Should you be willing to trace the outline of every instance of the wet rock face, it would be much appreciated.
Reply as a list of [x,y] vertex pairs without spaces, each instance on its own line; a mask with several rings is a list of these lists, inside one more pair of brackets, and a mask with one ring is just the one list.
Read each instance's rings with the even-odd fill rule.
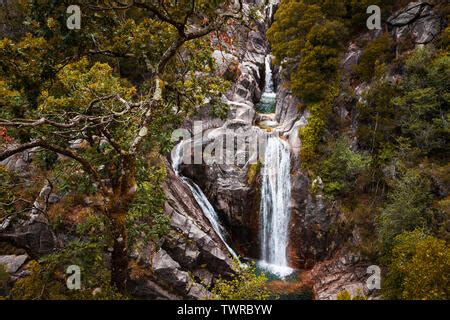
[[167,162],[168,175],[164,188],[167,199],[165,206],[165,212],[171,219],[171,228],[169,234],[163,238],[158,248],[141,245],[132,253],[132,257],[141,269],[153,271],[149,273],[139,273],[138,277],[133,277],[129,283],[130,291],[134,296],[147,299],[204,299],[210,295],[209,288],[218,276],[229,277],[232,272],[232,262],[226,247],[214,231],[198,206],[189,189],[183,182],[171,169]]
[[332,256],[338,243],[342,243],[344,239],[337,231],[335,227],[339,222],[338,213],[331,208],[327,208],[323,196],[320,191],[316,194],[310,194],[310,182],[308,178],[301,173],[296,173],[292,178],[292,217],[289,249],[290,257],[290,262],[296,267],[302,269],[308,269],[313,267],[317,262],[322,261]]
[[[249,148],[241,145],[239,149],[234,150],[234,156],[231,160],[231,164],[217,163],[210,165],[204,162],[197,165],[181,165],[182,175],[196,182],[206,195],[217,211],[221,220],[231,239],[230,243],[237,248],[240,254],[247,257],[258,258],[259,254],[259,217],[258,219],[260,193],[258,189],[258,181],[257,177],[250,182],[248,178],[249,164],[239,165],[238,158],[250,159]],[[215,137],[219,142],[234,138],[237,142],[248,136],[256,135],[258,130],[242,121],[237,122],[231,121],[226,123],[224,127],[211,132],[211,136]],[[212,140],[204,139],[202,147],[203,151],[208,147]],[[233,130],[231,134],[229,130]]]
[[282,132],[289,132],[293,127],[295,123],[299,118],[301,114],[301,108],[302,104],[300,100],[292,95],[291,91],[287,87],[286,81],[282,80],[281,84],[277,93],[276,116],[276,121],[281,124],[281,128]]
[[388,25],[394,37],[398,40],[403,39],[408,36],[412,36],[416,44],[426,44],[432,41],[437,35],[441,33],[444,28],[444,22],[442,18],[433,11],[433,6],[426,2],[419,1],[410,3],[406,8],[402,9],[391,16],[388,20]]
[[[269,19],[262,19],[251,23],[252,29],[240,27],[235,30],[230,30],[227,35],[233,38],[234,46],[224,46],[224,52],[218,51],[214,52],[214,56],[222,73],[227,74],[227,78],[234,79],[233,85],[224,98],[224,102],[228,104],[230,110],[226,121],[219,121],[205,114],[196,119],[204,121],[203,130],[213,130],[212,134],[220,138],[225,135],[225,130],[241,131],[238,135],[255,130],[252,126],[255,122],[256,114],[255,105],[261,98],[265,82],[265,58],[269,51],[269,45],[265,36],[266,30],[268,29]],[[191,179],[201,188],[217,211],[223,224],[231,239],[231,243],[241,255],[254,258],[259,258],[259,203],[260,193],[258,189],[258,177],[249,183],[248,178],[250,165],[240,165],[236,160],[236,164],[213,164],[181,165],[182,174]],[[245,10],[249,10],[252,6],[265,4],[260,0],[245,0],[244,4]],[[203,141],[203,150],[210,141]],[[238,144],[234,153],[239,156]],[[192,120],[184,127],[192,127]],[[237,68],[233,67],[237,63]]]

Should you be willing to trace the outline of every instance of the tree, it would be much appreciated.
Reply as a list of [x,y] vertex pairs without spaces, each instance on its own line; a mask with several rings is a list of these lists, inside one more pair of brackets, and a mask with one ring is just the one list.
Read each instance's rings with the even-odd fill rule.
[[[398,109],[392,101],[398,93],[398,88],[394,85],[382,79],[379,79],[374,82],[369,90],[364,97],[364,101],[360,102],[357,106],[359,113],[358,117],[359,125],[357,130],[358,142],[360,147],[373,153],[377,153],[381,150],[389,143],[394,143],[396,138],[399,134],[400,130],[398,121],[399,115]],[[381,74],[382,70],[377,73]],[[379,69],[383,69],[382,65]]]
[[376,74],[376,68],[377,64],[381,64],[393,58],[392,42],[390,34],[384,33],[368,45],[364,51],[358,63],[355,67],[354,73],[366,82],[370,82]]
[[295,95],[310,102],[317,102],[324,98],[328,88],[324,83],[329,83],[335,78],[338,65],[338,54],[347,33],[346,28],[339,19],[335,19],[346,8],[338,1],[328,1],[324,3],[317,1],[309,1],[289,0],[282,2],[275,16],[275,20],[267,34],[272,46],[273,52],[276,58],[276,63],[280,63],[290,72],[291,87]]
[[407,231],[412,231],[418,228],[429,228],[432,218],[432,213],[430,210],[432,197],[427,184],[416,171],[408,171],[400,180],[396,181],[393,188],[387,197],[387,202],[381,213],[378,227],[380,240],[388,250],[392,247],[393,242],[396,236]]
[[294,93],[308,102],[321,101],[326,97],[332,83],[329,79],[335,79],[339,64],[339,51],[342,45],[342,40],[344,39],[346,30],[343,24],[337,21],[331,21],[325,20],[311,28],[306,38],[306,42],[304,47],[300,52],[300,58],[297,66],[291,78],[291,86]]
[[448,123],[450,116],[448,109],[449,100],[450,80],[450,59],[447,54],[441,55],[436,53],[429,49],[417,49],[406,61],[406,71],[405,80],[402,84],[402,94],[393,100],[394,104],[400,109],[402,115],[400,121],[403,135],[411,140],[414,146],[420,149],[424,155],[434,156],[441,156],[448,153],[448,140],[449,132]]
[[367,168],[369,164],[369,159],[362,154],[359,153],[352,150],[349,145],[349,141],[344,138],[340,138],[334,146],[332,154],[322,163],[321,176],[325,184],[325,192],[329,195],[334,196],[332,195],[344,194],[349,191],[350,186],[354,185],[357,176]]
[[[218,99],[226,88],[219,79],[211,74],[212,59],[207,48],[206,36],[219,30],[232,19],[240,19],[242,15],[242,3],[233,1],[139,1],[105,1],[101,6],[88,1],[80,1],[86,23],[82,32],[70,31],[64,27],[66,3],[50,1],[30,1],[27,23],[32,26],[28,33],[16,39],[5,38],[0,41],[0,91],[8,92],[8,99],[1,98],[0,127],[6,127],[15,144],[3,143],[0,152],[0,161],[27,150],[37,148],[55,153],[66,159],[64,163],[77,165],[88,176],[104,199],[99,209],[107,217],[113,240],[111,281],[121,293],[126,291],[128,260],[127,231],[126,226],[127,214],[138,190],[137,171],[140,163],[145,163],[148,150],[163,148],[173,120],[181,118],[195,106],[201,105],[207,98],[213,102]],[[128,64],[146,71],[145,79],[126,78],[119,72],[121,66]],[[84,140],[83,147],[73,148],[73,141]]]
[[449,296],[450,280],[448,276],[450,273],[450,248],[444,241],[425,234],[420,230],[416,230],[411,232],[406,232],[395,238],[395,245],[389,257],[388,272],[382,285],[382,293],[385,298],[390,299],[421,300],[448,300]]

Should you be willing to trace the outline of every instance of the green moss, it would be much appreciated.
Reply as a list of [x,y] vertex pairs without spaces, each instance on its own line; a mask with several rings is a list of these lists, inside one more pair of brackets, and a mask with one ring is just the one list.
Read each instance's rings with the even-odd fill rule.
[[0,287],[4,286],[9,278],[9,273],[7,273],[5,267],[2,265],[0,265]]
[[332,105],[339,92],[338,81],[332,85],[331,85],[326,98],[320,103],[314,103],[308,106],[308,109],[310,113],[307,126],[299,129],[299,136],[302,142],[301,153],[301,157],[302,167],[305,169],[314,167],[314,163],[317,159],[317,148],[321,140],[328,121],[328,118],[332,110]]
[[258,160],[258,162],[254,164],[250,164],[247,175],[247,181],[248,185],[251,185],[255,183],[256,179],[260,172],[261,168],[261,164]]

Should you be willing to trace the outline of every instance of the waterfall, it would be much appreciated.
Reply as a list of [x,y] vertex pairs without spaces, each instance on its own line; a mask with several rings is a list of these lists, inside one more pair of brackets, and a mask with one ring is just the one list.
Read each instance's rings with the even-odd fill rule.
[[271,64],[271,56],[269,55],[268,54],[265,58],[265,87],[264,94],[271,95],[275,95],[274,88],[273,78],[273,74]]
[[183,152],[184,144],[193,142],[190,140],[188,141],[179,143],[176,147],[172,153],[172,167],[177,176],[179,176],[182,180],[188,187],[191,191],[195,199],[202,210],[204,215],[209,221],[214,230],[226,247],[229,252],[233,257],[239,261],[239,257],[231,247],[230,247],[225,239],[225,231],[219,220],[218,214],[217,213],[199,186],[192,181],[192,180],[182,176],[179,171],[179,168],[182,163],[184,155]]
[[279,2],[279,0],[269,0],[266,8],[266,11],[268,7],[268,15],[267,17],[270,22],[272,21],[274,14],[274,8]]
[[[260,229],[261,251],[261,260],[258,265],[269,272],[283,279],[294,271],[288,265],[287,250],[289,238],[289,225],[291,214],[290,204],[291,200],[290,163],[291,165],[290,149],[288,144],[282,140],[275,134],[271,133],[268,138],[265,151],[263,167],[261,172],[262,178],[261,201],[260,214],[261,225]],[[267,55],[265,61],[266,76],[265,81],[265,88],[260,103],[256,106],[259,113],[270,113],[274,112],[277,96],[274,90],[273,76],[271,66],[271,56]],[[265,121],[264,124],[275,129],[278,124],[274,121]]]
[[292,273],[292,269],[288,267],[287,249],[289,238],[289,225],[291,214],[290,206],[291,198],[290,165],[290,154],[289,145],[274,135],[268,137],[264,160],[264,165],[261,173],[263,178],[261,196],[261,206],[260,210],[261,218],[261,256],[262,260],[259,264],[262,268],[282,278]]
[[260,101],[256,106],[257,111],[261,113],[272,113],[275,111],[276,101],[276,94],[274,91],[274,87],[272,67],[271,63],[272,59],[270,54],[265,57],[265,86],[263,94]]

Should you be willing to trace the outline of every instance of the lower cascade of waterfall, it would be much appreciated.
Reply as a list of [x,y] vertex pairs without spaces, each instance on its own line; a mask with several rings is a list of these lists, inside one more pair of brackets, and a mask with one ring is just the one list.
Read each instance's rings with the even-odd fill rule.
[[283,279],[294,271],[288,265],[287,249],[289,238],[289,226],[291,215],[291,210],[290,206],[291,198],[290,165],[291,160],[289,146],[283,141],[276,136],[271,135],[268,139],[264,159],[264,165],[261,172],[262,180],[260,217],[261,223],[261,260],[258,266]]
[[230,247],[225,239],[225,231],[219,220],[218,214],[217,213],[203,192],[200,187],[191,180],[187,178],[182,176],[179,171],[179,167],[183,160],[183,148],[185,143],[190,143],[191,141],[179,143],[172,154],[172,167],[175,173],[181,178],[184,183],[188,186],[206,218],[208,219],[211,225],[216,233],[222,241],[233,258],[239,261],[239,257],[231,247]]

